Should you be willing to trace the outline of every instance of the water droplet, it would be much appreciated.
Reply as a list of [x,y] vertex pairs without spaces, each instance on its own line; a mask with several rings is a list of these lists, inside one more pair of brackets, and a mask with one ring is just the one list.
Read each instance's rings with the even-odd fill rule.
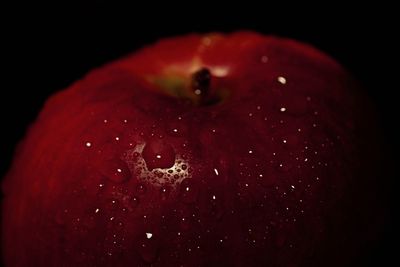
[[213,194],[210,198],[207,205],[207,213],[210,214],[213,219],[220,220],[222,219],[227,209],[225,205],[224,196],[222,195],[218,195],[218,196]]
[[134,196],[132,196],[129,203],[130,203],[130,207],[133,208],[135,208],[139,205],[140,201],[138,197]]
[[180,190],[181,200],[185,203],[189,204],[195,202],[198,196],[198,188],[197,184],[193,179],[189,178],[187,178],[182,181],[180,185]]
[[283,162],[281,162],[276,165],[276,169],[283,172],[287,172],[292,169],[292,165],[289,163]]
[[86,147],[91,147],[93,145],[89,142],[86,142],[85,146],[86,144]]
[[287,82],[286,78],[282,76],[278,76],[277,78],[278,82],[282,84],[286,84]]
[[114,199],[111,199],[107,201],[106,205],[106,209],[112,211],[113,211],[117,210],[120,206],[118,200]]
[[286,146],[291,147],[296,147],[299,143],[300,142],[299,137],[296,133],[292,133],[287,135],[282,138],[282,141]]
[[175,161],[175,156],[176,158],[175,152],[172,146],[160,140],[152,140],[146,144],[142,152],[142,156],[145,161],[146,165],[149,170],[152,170],[156,168],[160,168],[164,169],[166,168],[170,168],[174,165]]
[[101,167],[101,171],[103,175],[107,177],[110,181],[117,183],[122,183],[128,180],[132,175],[126,163],[123,161],[119,159],[115,159],[105,162]]
[[270,187],[274,186],[277,182],[277,180],[276,176],[271,173],[267,174],[269,175],[260,175],[259,178],[260,176],[259,180],[262,186],[266,187]]
[[172,190],[168,187],[163,187],[160,189],[161,199],[165,201],[166,200],[167,200],[171,191]]
[[140,194],[142,195],[146,193],[146,188],[143,184],[139,184],[136,188],[136,191]]

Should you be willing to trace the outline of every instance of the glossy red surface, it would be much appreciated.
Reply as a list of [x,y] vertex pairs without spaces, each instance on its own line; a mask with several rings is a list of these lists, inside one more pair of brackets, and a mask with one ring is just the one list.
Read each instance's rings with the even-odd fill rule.
[[[353,246],[352,219],[346,209],[357,208],[349,205],[351,184],[358,183],[361,160],[359,125],[363,112],[355,97],[354,85],[347,73],[333,60],[311,47],[291,40],[262,36],[254,33],[241,32],[232,34],[193,35],[165,40],[92,72],[69,88],[51,97],[19,148],[13,166],[4,182],[3,243],[5,260],[8,266],[332,266],[345,262]],[[182,97],[174,97],[153,79],[178,76],[186,91],[192,74],[202,68],[210,69],[211,76],[210,93],[223,95],[218,103],[202,105]]]

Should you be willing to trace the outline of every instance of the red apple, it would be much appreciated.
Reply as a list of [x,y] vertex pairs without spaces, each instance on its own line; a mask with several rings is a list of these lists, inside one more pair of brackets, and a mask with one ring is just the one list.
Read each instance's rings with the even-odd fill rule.
[[2,232],[3,255],[7,266],[342,266],[350,263],[363,239],[361,215],[367,202],[362,191],[370,174],[365,155],[368,139],[364,122],[369,118],[361,97],[348,74],[338,63],[310,46],[295,41],[246,32],[231,34],[191,35],[163,40],[138,52],[93,71],[70,87],[51,97],[19,147],[13,164],[3,184],[4,195]]

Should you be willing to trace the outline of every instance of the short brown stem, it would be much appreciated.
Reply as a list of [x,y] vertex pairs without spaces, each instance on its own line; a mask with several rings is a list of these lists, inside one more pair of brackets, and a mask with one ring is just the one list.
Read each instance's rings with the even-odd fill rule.
[[203,68],[199,70],[192,74],[191,81],[191,85],[192,89],[196,95],[201,96],[199,97],[203,99],[208,96],[211,84],[211,75],[210,71],[206,68]]

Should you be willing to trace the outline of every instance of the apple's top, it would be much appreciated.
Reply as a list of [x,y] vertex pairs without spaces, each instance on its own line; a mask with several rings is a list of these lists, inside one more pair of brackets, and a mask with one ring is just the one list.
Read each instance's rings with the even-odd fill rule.
[[[333,59],[310,46],[293,40],[269,36],[265,36],[252,32],[238,32],[230,34],[211,33],[203,35],[197,34],[162,40],[151,46],[145,48],[120,61],[114,65],[126,69],[133,75],[138,76],[151,88],[171,96],[190,99],[194,104],[205,103],[217,103],[228,97],[239,93],[237,84],[242,84],[242,90],[247,91],[248,87],[244,85],[264,78],[276,80],[280,83],[284,83],[287,75],[292,75],[294,67],[297,74],[304,68],[317,70],[318,75],[330,73],[342,73],[342,68]],[[206,86],[202,85],[203,89],[193,86],[199,78],[203,80],[206,76]],[[234,83],[236,90],[232,89],[229,83]],[[203,92],[207,88],[207,96]]]

